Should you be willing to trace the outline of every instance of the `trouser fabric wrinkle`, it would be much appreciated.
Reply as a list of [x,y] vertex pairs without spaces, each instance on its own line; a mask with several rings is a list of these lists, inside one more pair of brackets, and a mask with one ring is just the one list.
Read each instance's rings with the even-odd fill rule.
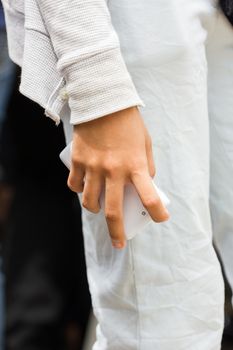
[[[125,0],[110,0],[108,3],[113,22],[120,39],[122,53],[129,71],[139,94],[146,106],[140,109],[143,118],[152,138],[153,148],[157,170],[156,181],[159,187],[166,192],[171,201],[169,221],[161,224],[152,223],[127,244],[126,248],[120,252],[112,247],[106,224],[100,215],[83,210],[83,224],[88,277],[94,312],[98,320],[97,337],[93,350],[220,350],[223,325],[224,288],[220,265],[212,244],[212,228],[209,204],[210,166],[209,127],[207,79],[207,68],[206,43],[215,29],[216,23],[221,14],[211,0],[163,0],[144,2],[138,0],[129,3]],[[228,60],[222,64],[229,65],[232,61],[227,55],[218,59]],[[71,130],[67,116],[64,122],[69,135]],[[220,203],[215,202],[215,210],[221,211]],[[218,30],[228,25],[224,20]],[[216,169],[212,162],[211,167],[212,174]]]

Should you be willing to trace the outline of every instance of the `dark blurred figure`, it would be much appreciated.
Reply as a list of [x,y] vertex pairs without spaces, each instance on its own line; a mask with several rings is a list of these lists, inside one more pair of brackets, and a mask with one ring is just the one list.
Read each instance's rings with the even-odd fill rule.
[[232,25],[233,25],[233,1],[231,0],[219,0],[220,5],[224,13]]
[[[12,84],[14,73],[14,65],[10,60],[8,56],[7,47],[7,40],[2,6],[0,1],[0,136],[1,134],[2,124],[6,114],[6,108],[8,101],[9,96],[12,88]],[[3,230],[3,224],[5,221],[7,213],[7,209],[10,203],[11,191],[9,188],[1,185],[2,169],[1,162],[0,165],[0,238]],[[1,248],[1,242],[0,244],[0,349],[4,348],[3,347],[3,329],[4,305],[3,292],[4,280],[3,275],[1,269],[2,265]]]
[[220,350],[232,350],[233,348],[233,320],[232,301],[231,303],[232,298],[232,294],[231,289],[227,281],[226,276],[225,279],[225,293],[226,297],[225,304],[225,327],[223,337],[222,345],[222,349]]
[[7,43],[7,39],[4,18],[2,6],[0,1],[0,131],[1,133],[1,128],[3,121],[5,117],[5,113],[6,107],[11,90],[13,81],[14,73],[14,65],[10,60],[8,56]]
[[40,107],[18,93],[18,80],[15,85],[15,89],[11,97],[6,120],[4,122],[0,148],[0,157],[4,172],[3,182],[15,190],[6,228],[3,248],[6,296],[5,350],[57,350],[61,349],[74,350],[81,349],[90,307],[90,301],[86,277],[80,213],[80,209],[76,195],[70,192],[66,185],[67,171],[58,158],[59,153],[65,145],[64,136],[62,126],[56,127],[51,120],[45,117]]

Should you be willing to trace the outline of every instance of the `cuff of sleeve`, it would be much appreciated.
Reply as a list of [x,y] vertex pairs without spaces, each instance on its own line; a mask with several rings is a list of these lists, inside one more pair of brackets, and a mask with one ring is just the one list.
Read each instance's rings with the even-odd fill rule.
[[68,96],[69,105],[71,110],[71,124],[78,124],[99,118],[124,109],[135,106],[145,106],[138,95],[134,85],[121,54],[119,47],[110,49],[103,52],[91,55],[82,59],[78,58],[77,61],[71,64],[64,69],[64,73],[67,84],[66,89]]

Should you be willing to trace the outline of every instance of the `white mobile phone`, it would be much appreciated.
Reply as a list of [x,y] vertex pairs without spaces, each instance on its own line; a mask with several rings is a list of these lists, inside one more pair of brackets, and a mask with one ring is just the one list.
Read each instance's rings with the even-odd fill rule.
[[[124,225],[127,240],[132,239],[136,234],[140,233],[147,224],[152,221],[151,217],[147,211],[143,206],[139,196],[134,186],[130,184],[125,186],[124,199],[123,205]],[[71,167],[71,162],[72,142],[66,146],[66,147],[60,154],[60,158],[69,170]],[[163,191],[160,190],[155,184],[153,180],[152,181],[154,186],[164,205],[168,206],[170,202],[168,198]],[[98,215],[104,215],[105,196],[103,191],[100,197],[100,203],[101,211]]]

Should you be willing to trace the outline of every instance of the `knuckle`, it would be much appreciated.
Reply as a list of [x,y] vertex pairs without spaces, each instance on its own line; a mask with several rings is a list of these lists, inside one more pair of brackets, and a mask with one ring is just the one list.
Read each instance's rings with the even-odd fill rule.
[[70,190],[77,193],[81,193],[83,190],[83,186],[77,184],[73,179],[69,177],[67,181],[67,185]]
[[87,169],[92,172],[96,172],[96,171],[100,170],[101,167],[100,166],[99,162],[96,160],[90,160],[87,165]]
[[147,176],[148,169],[148,165],[145,161],[139,163],[139,162],[131,167],[131,178],[137,180],[137,179],[141,179]]
[[76,166],[77,167],[84,166],[84,162],[83,161],[78,155],[74,155],[73,157],[72,155],[72,164]]
[[93,205],[90,203],[86,201],[82,201],[82,204],[83,208],[84,208],[93,213],[96,214],[99,212],[99,208],[97,208]]
[[93,207],[89,209],[92,213],[97,214],[100,212],[100,207],[99,206],[97,207]]
[[112,210],[105,210],[105,217],[107,221],[114,222],[119,222],[117,221],[121,220],[121,216],[120,213],[116,212],[118,211]]
[[94,205],[96,204],[94,203],[93,202],[89,197],[90,196],[84,195],[83,194],[82,203],[82,207],[83,207],[89,211],[93,213],[98,213],[100,209],[98,205]]
[[75,191],[74,186],[72,179],[68,178],[67,183],[68,188],[73,191]]
[[84,192],[82,196],[82,206],[85,208],[90,207],[91,201],[91,199],[89,195],[87,194],[85,190],[84,191]]
[[82,207],[83,207],[88,210],[89,208],[89,204],[87,200],[86,199],[82,199]]
[[117,174],[119,174],[119,172],[120,172],[122,168],[122,164],[120,162],[114,161],[109,161],[105,163],[104,166],[105,173],[111,176],[113,176]]
[[120,240],[121,237],[120,236],[117,232],[113,231],[111,231],[110,229],[109,234],[111,238],[111,240],[116,242]]
[[159,198],[153,197],[150,197],[146,198],[143,202],[144,206],[147,208],[151,208],[156,207],[159,203],[160,202]]

